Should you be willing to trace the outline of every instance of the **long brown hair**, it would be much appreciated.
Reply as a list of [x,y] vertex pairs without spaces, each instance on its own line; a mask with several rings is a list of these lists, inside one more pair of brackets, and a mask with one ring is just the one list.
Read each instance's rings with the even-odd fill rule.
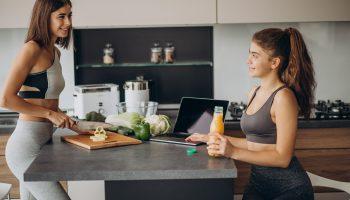
[[314,100],[314,91],[316,87],[315,76],[312,61],[301,33],[296,29],[292,28],[288,28],[284,30],[276,28],[270,28],[256,32],[253,36],[253,42],[254,42],[264,49],[272,53],[271,57],[278,57],[281,59],[281,63],[278,69],[278,75],[282,82],[292,89],[297,99],[300,110],[300,114],[309,119]]
[[[66,5],[72,6],[71,1],[69,0],[36,0],[33,8],[32,13],[30,24],[25,43],[32,40],[38,43],[40,47],[45,48],[49,47],[51,40],[50,25],[50,21],[51,13],[57,10]],[[71,30],[66,38],[59,38],[54,42],[63,48],[67,49],[69,45],[71,34]]]

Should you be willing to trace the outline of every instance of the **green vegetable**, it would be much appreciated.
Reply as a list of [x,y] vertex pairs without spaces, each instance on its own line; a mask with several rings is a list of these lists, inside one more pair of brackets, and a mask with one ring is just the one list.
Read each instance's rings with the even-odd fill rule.
[[87,113],[85,117],[86,119],[86,121],[90,121],[101,122],[105,122],[106,117],[104,116],[100,113],[94,112],[96,111],[92,111],[88,113]]
[[130,113],[124,113],[117,115],[111,115],[107,116],[106,123],[108,123],[112,124],[116,126],[121,126],[126,127],[131,129],[137,124],[141,123],[142,119],[143,121],[143,116],[139,115],[138,113],[132,112]]
[[113,132],[116,132],[117,134],[119,127],[120,126],[110,126],[112,127],[105,128],[105,130]]
[[117,132],[124,135],[133,135],[134,134],[134,130],[126,127],[119,126],[118,129],[118,131]]
[[145,122],[143,122],[134,126],[134,130],[136,138],[142,140],[142,141],[146,141],[150,139],[151,134],[150,133],[150,124]]
[[167,133],[171,128],[170,119],[165,115],[152,115],[147,117],[146,117],[144,121],[150,124],[150,129],[152,136],[155,136]]

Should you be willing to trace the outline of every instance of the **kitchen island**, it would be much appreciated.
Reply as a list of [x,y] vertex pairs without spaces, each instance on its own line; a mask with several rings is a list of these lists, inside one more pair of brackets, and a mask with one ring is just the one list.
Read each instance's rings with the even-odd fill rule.
[[233,160],[224,158],[214,158],[208,157],[205,144],[196,148],[198,152],[190,156],[185,153],[189,146],[151,142],[142,143],[144,144],[97,150],[87,150],[74,145],[60,141],[60,136],[74,134],[72,131],[64,129],[55,131],[53,142],[44,146],[41,150],[39,155],[33,162],[24,174],[24,181],[68,181],[101,180],[105,180],[105,199],[112,199],[208,199],[228,199],[232,200],[234,193],[234,180],[237,176],[237,172],[235,164]]
[[[312,120],[308,121],[304,120],[299,121],[298,126],[298,131],[296,145],[296,154],[306,170],[324,177],[340,181],[350,182],[350,173],[346,173],[350,171],[350,120]],[[19,198],[18,182],[7,167],[4,154],[6,143],[12,132],[15,126],[15,120],[17,120],[18,114],[12,114],[8,117],[7,114],[0,117],[0,121],[4,119],[5,128],[0,129],[0,181],[13,184],[13,189],[10,195],[15,198]],[[235,179],[234,194],[242,194],[244,188],[248,181],[250,173],[250,164],[238,161],[234,161],[240,176]],[[238,137],[244,137],[239,125],[239,121],[232,121],[228,120],[225,124],[226,131],[226,135]],[[174,109],[164,109],[157,112],[168,115],[172,121],[175,121],[178,110]],[[82,181],[89,185],[98,188],[104,193],[104,181],[98,181],[97,187],[95,181]],[[81,187],[82,183],[73,181],[68,182],[69,187],[74,189],[77,186]],[[322,188],[315,188],[315,192],[329,192],[333,190]],[[102,198],[93,198],[96,199],[104,199]],[[93,193],[91,189],[89,193]],[[9,125],[11,130],[9,132]],[[81,151],[86,151],[82,149]]]

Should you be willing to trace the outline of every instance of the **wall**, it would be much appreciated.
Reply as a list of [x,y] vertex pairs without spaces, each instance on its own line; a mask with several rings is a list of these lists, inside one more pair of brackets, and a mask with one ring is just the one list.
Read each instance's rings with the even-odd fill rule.
[[[4,85],[4,82],[7,77],[10,67],[16,57],[24,42],[27,31],[27,29],[0,29],[0,89],[0,93]],[[65,77],[66,86],[60,97],[60,108],[73,108],[73,97],[72,95],[74,87],[74,81],[73,58],[73,51],[71,46],[70,49],[66,50],[60,49],[61,53],[61,61],[63,73],[64,79]]]
[[320,22],[318,23],[295,23],[253,24],[241,24],[219,25],[214,25],[214,96],[217,98],[228,99],[232,101],[246,101],[246,93],[254,84],[258,84],[258,81],[253,79],[248,76],[248,70],[246,62],[250,43],[253,33],[264,28],[273,27],[285,28],[290,26],[298,29],[303,35],[306,43],[313,59],[317,82],[316,99],[341,99],[350,103],[350,86],[349,82],[350,70],[350,22]]
[[[269,27],[279,27],[284,28],[290,26],[298,28],[304,36],[306,42],[314,62],[318,86],[316,92],[316,99],[341,99],[350,103],[350,85],[348,79],[350,72],[350,22],[321,22],[317,23],[308,23],[242,24],[214,25],[214,94],[215,98],[227,99],[231,101],[245,101],[247,92],[254,84],[258,84],[257,80],[250,79],[247,72],[246,59],[251,38],[254,32],[261,29]],[[26,33],[26,29],[0,29],[0,88],[2,88],[8,71],[10,66],[22,44]],[[73,108],[73,99],[72,95],[74,84],[73,59],[73,51],[71,47],[68,51],[62,50],[61,62],[63,67],[63,71],[66,82],[66,87],[61,95],[60,108]]]

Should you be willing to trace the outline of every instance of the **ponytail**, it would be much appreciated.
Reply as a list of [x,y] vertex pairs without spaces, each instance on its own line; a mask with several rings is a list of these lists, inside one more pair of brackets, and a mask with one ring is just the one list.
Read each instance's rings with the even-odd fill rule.
[[316,87],[316,82],[315,82],[313,65],[306,46],[302,36],[300,32],[293,28],[288,28],[284,31],[290,36],[290,52],[288,65],[284,71],[279,71],[279,74],[283,82],[289,86],[294,92],[298,101],[301,113],[305,118],[309,118],[314,100],[314,91]]
[[273,57],[281,57],[281,64],[278,70],[278,74],[282,82],[284,82],[294,93],[297,99],[300,110],[300,114],[309,119],[314,100],[314,91],[316,87],[313,65],[303,38],[300,32],[293,28],[288,28],[284,30],[278,29],[265,29],[254,34],[253,41],[263,48],[269,50],[273,50]]

